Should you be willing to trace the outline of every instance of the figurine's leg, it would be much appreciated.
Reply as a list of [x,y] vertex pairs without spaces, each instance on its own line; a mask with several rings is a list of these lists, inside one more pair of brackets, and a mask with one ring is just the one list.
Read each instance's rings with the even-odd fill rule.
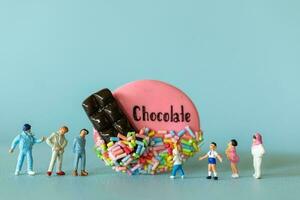
[[58,152],[54,151],[53,150],[51,160],[49,165],[48,172],[52,172],[57,158],[57,153]]
[[209,165],[208,163],[208,176],[211,176],[212,172],[212,169],[210,168],[212,168],[210,163]]
[[215,178],[216,176],[217,178],[217,173],[216,164],[212,164],[212,170]]
[[254,172],[253,176],[256,177],[257,177],[257,170],[256,157],[253,157],[253,162]]
[[231,162],[232,176],[232,178],[238,178],[239,177],[239,173],[238,175],[239,171],[238,170],[237,163]]
[[178,165],[173,165],[172,174],[171,172],[171,177],[175,177],[178,169]]
[[29,150],[26,155],[27,159],[27,171],[28,175],[32,175],[31,176],[35,175],[35,172],[33,170],[33,163],[32,150]]
[[84,171],[85,171],[86,163],[86,157],[85,153],[82,153],[81,156],[81,170]]
[[26,154],[22,151],[21,150],[18,157],[18,161],[17,162],[15,174],[18,175],[19,175],[20,170],[21,171],[24,160]]
[[32,172],[33,170],[33,162],[32,151],[28,151],[26,155],[27,157],[27,168],[28,172]]
[[58,161],[57,166],[57,170],[56,174],[59,176],[64,176],[65,174],[66,173],[62,171],[62,167],[63,157],[63,152],[58,152],[57,157],[57,163]]
[[79,158],[80,154],[79,153],[75,153],[74,167],[74,170],[77,171],[78,170]]
[[234,163],[235,170],[236,174],[239,174],[238,165],[238,163]]
[[183,165],[179,165],[179,168],[178,168],[182,178],[183,178],[185,174],[184,173],[182,166]]
[[85,171],[86,161],[86,157],[85,152],[81,153],[80,152],[81,166],[81,171],[80,175],[83,176],[88,176],[88,173],[89,172]]
[[63,153],[59,153],[57,158],[58,162],[57,167],[57,172],[62,172],[62,167],[63,157]]
[[212,164],[211,167],[212,170],[214,174],[214,180],[218,180],[217,167],[217,165],[216,164]]
[[263,158],[260,157],[256,158],[256,170],[257,170],[256,174],[256,178],[261,178],[261,167],[262,159]]
[[232,174],[236,174],[237,173],[235,165],[235,163],[231,162],[230,164],[231,166]]

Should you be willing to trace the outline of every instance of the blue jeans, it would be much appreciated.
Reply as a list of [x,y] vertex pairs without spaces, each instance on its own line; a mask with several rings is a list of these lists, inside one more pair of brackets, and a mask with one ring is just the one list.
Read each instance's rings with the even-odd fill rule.
[[86,162],[86,157],[85,153],[75,153],[74,167],[74,171],[75,169],[77,172],[79,161],[80,159],[81,161],[81,170],[85,170]]
[[25,150],[27,151],[21,150],[19,154],[16,168],[16,172],[17,172],[21,171],[25,157],[27,158],[27,169],[28,171],[32,171],[33,169],[33,163],[32,150]]
[[174,165],[172,171],[171,175],[174,176],[176,176],[177,171],[179,170],[179,171],[182,177],[183,175],[184,177],[184,172],[181,164],[177,165]]

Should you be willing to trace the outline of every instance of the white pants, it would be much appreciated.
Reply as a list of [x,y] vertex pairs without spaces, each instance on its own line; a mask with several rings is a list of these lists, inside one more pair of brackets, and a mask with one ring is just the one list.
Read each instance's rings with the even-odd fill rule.
[[57,172],[58,172],[62,171],[61,167],[62,169],[63,153],[64,152],[60,152],[54,151],[53,150],[51,159],[50,164],[48,170],[48,171],[52,172],[56,161],[56,159],[58,163],[57,164]]
[[255,179],[256,178],[260,178],[261,176],[261,169],[262,157],[253,157],[254,174]]

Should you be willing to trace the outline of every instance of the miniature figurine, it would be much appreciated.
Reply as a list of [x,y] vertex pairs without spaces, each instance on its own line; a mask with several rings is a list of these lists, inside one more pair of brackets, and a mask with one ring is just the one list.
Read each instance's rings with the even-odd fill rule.
[[214,179],[214,180],[218,180],[218,178],[216,168],[216,158],[221,162],[222,162],[222,158],[221,155],[216,152],[217,144],[215,142],[211,142],[210,147],[210,151],[205,155],[201,157],[199,157],[199,160],[204,160],[202,159],[208,158],[208,176],[205,178],[210,179],[212,178],[212,173],[213,171]]
[[238,178],[239,176],[238,168],[237,165],[240,159],[238,155],[237,156],[236,148],[238,144],[238,142],[234,139],[232,139],[228,144],[228,146],[225,153],[229,161],[230,161],[232,173],[232,178]]
[[85,170],[86,164],[86,155],[85,150],[86,140],[85,138],[87,134],[88,136],[89,131],[85,129],[82,129],[80,132],[80,136],[79,136],[74,139],[73,148],[73,152],[75,155],[74,166],[74,170],[72,174],[74,176],[78,176],[78,172],[77,172],[79,161],[80,159],[81,161],[81,171],[80,175],[83,176],[87,176],[88,174],[89,173]]
[[32,176],[36,174],[33,170],[33,164],[32,149],[34,144],[38,143],[42,143],[45,139],[45,137],[40,138],[42,139],[37,139],[31,131],[31,125],[27,124],[23,125],[23,129],[22,133],[15,137],[12,143],[9,153],[13,153],[13,152],[17,145],[19,145],[19,150],[20,150],[16,167],[15,174],[17,177],[20,173],[25,157],[27,158],[27,173]]
[[65,137],[65,134],[69,131],[68,128],[69,127],[63,126],[56,132],[52,133],[50,137],[48,137],[46,141],[48,145],[52,148],[52,155],[49,167],[47,173],[48,177],[52,175],[53,168],[57,159],[58,162],[57,165],[57,173],[55,173],[59,176],[61,176],[65,175],[65,172],[62,171],[62,166],[63,156],[64,150],[67,145],[67,141]]
[[172,152],[173,156],[173,167],[170,178],[173,179],[175,178],[177,171],[179,171],[181,175],[182,180],[184,177],[184,172],[182,166],[182,154],[181,154],[179,149],[176,147],[175,147]]
[[261,168],[262,158],[265,153],[265,150],[263,145],[262,138],[261,134],[257,133],[253,136],[253,142],[252,146],[251,151],[253,158],[254,173],[253,176],[254,178],[259,179],[261,178]]

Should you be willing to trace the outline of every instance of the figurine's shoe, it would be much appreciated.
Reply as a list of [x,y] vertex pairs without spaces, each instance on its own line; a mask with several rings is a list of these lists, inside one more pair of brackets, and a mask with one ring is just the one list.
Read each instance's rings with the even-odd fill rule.
[[218,180],[218,177],[215,177],[212,179],[217,180]]
[[21,175],[20,174],[20,171],[16,171],[15,174],[17,176]]
[[260,179],[261,177],[262,176],[258,176],[255,174],[253,174],[253,177],[256,179]]
[[213,177],[211,176],[207,176],[206,179],[211,179]]
[[34,171],[28,171],[28,173],[27,171],[28,175],[33,176],[36,174]]
[[80,175],[83,176],[88,176],[88,172],[84,170],[82,170]]
[[181,178],[184,179],[184,175],[182,175]]
[[65,174],[65,172],[61,171],[60,171],[56,173],[58,176],[64,176]]
[[72,173],[73,176],[78,176],[78,174],[77,170],[74,170]]
[[170,176],[170,179],[174,179],[176,177],[174,176]]
[[237,174],[232,174],[232,178],[239,178],[239,175]]
[[47,174],[49,176],[53,175],[52,174],[52,172],[51,171],[47,171],[46,175]]

